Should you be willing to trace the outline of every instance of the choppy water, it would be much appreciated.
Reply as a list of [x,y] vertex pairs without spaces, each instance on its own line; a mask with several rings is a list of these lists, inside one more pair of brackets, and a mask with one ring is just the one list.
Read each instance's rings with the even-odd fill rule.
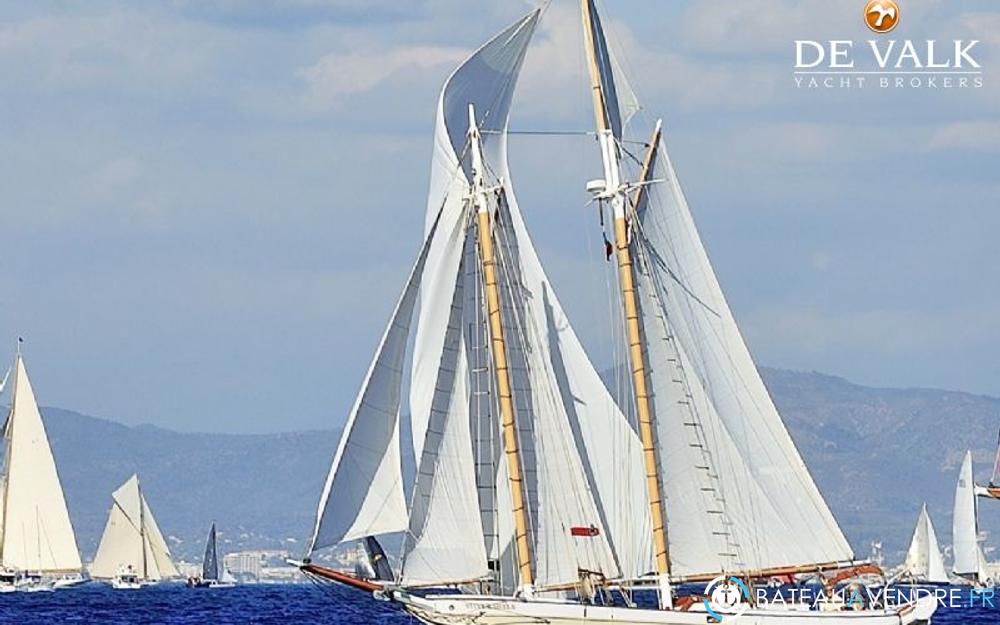
[[[41,625],[72,623],[110,625],[157,624],[288,624],[293,623],[360,625],[378,624],[395,625],[415,623],[390,604],[375,601],[365,594],[344,588],[301,585],[241,586],[229,589],[188,589],[181,585],[164,585],[136,591],[114,591],[104,584],[89,584],[78,588],[44,593],[17,593],[0,595],[0,624]],[[994,625],[1000,623],[1000,608],[979,607],[939,610],[933,622],[938,625]]]

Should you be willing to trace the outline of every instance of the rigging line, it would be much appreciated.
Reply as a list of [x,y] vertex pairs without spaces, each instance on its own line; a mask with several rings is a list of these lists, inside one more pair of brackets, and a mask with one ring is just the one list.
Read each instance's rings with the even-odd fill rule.
[[549,130],[483,130],[480,134],[494,134],[499,135],[503,134],[512,135],[537,136],[596,136],[596,132],[592,131]]

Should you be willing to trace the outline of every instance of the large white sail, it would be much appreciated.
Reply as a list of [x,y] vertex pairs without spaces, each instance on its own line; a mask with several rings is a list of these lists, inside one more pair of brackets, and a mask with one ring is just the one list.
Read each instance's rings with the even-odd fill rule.
[[44,426],[22,358],[18,353],[14,365],[13,392],[10,411],[4,431],[6,446],[3,495],[2,538],[0,545],[0,562],[5,567],[27,571],[61,573],[80,572],[81,563],[63,492]]
[[[509,106],[518,70],[538,16],[536,11],[491,40],[455,71],[446,84],[440,100],[427,214],[441,212],[441,225],[425,269],[411,385],[411,403],[415,450],[421,455],[432,412],[431,404],[446,343],[448,312],[457,282],[466,222],[468,105],[474,104],[482,137],[482,150],[493,180],[504,187],[498,210],[497,244],[501,260],[501,286],[505,291],[505,325],[521,439],[521,449],[529,501],[537,579],[539,585],[575,580],[579,568],[633,576],[649,571],[649,546],[633,537],[649,525],[642,512],[641,451],[637,439],[583,351],[540,265],[517,206],[507,165],[506,130]],[[510,540],[496,527],[511,528],[509,521],[501,517],[489,525],[498,533],[499,548],[488,539],[494,557]],[[501,483],[497,497],[483,504],[502,516],[510,513],[497,500],[505,496]],[[593,525],[599,535],[586,539],[572,536],[572,527]],[[468,322],[475,324],[476,306],[468,306]]]
[[350,540],[405,530],[409,522],[404,495],[399,435],[399,413],[403,368],[414,305],[434,231],[434,227],[424,243],[379,345],[345,426],[320,499],[315,526],[308,552]]
[[953,519],[953,572],[960,576],[983,582],[987,574],[983,563],[985,559],[982,553],[978,537],[977,500],[976,499],[972,457],[971,451],[967,451],[963,461],[955,491]]
[[[801,459],[759,375],[710,264],[664,144],[658,140],[638,210],[638,223],[632,223],[632,243],[649,368],[666,510],[672,574],[679,576],[708,574],[725,571],[773,569],[852,560],[853,552]],[[613,61],[592,0],[582,1],[598,58],[598,76],[606,95],[606,118],[617,142],[628,138],[620,108],[635,108],[629,91],[627,103],[618,103],[614,74],[617,64]],[[640,178],[638,166],[628,176],[634,182]]]
[[923,504],[906,557],[903,567],[905,571],[912,579],[924,582],[937,583],[948,583],[948,578],[934,527],[929,515],[926,504]]
[[137,474],[132,476],[112,494],[112,507],[94,560],[90,568],[90,576],[99,579],[111,579],[129,567],[141,579],[154,582],[179,575],[171,559],[171,555],[152,513],[141,491]]

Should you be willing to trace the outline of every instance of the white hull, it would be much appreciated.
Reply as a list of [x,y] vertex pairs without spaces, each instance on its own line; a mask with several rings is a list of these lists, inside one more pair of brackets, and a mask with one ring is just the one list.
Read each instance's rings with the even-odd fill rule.
[[[545,623],[549,625],[584,625],[603,624],[630,625],[704,625],[716,621],[703,610],[671,611],[618,607],[593,606],[567,602],[537,600],[533,601],[521,601],[500,597],[444,596],[414,597],[393,592],[393,600],[401,602],[407,612],[428,625],[516,625],[532,623]],[[937,605],[932,599],[912,606],[883,610],[819,612],[787,607],[749,610],[739,616],[724,614],[726,623],[738,625],[907,625],[911,623],[928,622]]]

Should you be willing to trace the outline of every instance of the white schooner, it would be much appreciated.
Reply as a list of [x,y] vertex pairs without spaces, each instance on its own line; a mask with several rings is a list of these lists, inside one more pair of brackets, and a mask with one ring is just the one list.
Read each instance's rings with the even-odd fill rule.
[[[439,99],[424,241],[348,418],[323,489],[303,571],[309,575],[371,591],[428,624],[550,623],[705,624],[724,616],[736,623],[898,625],[928,618],[934,607],[907,605],[847,611],[843,603],[779,608],[748,604],[720,614],[709,612],[709,602],[676,596],[678,584],[724,578],[756,579],[854,568],[855,556],[799,455],[755,367],[708,260],[667,152],[659,121],[644,130],[635,128],[636,99],[620,76],[593,0],[582,0],[582,16],[603,176],[586,184],[609,228],[609,255],[617,262],[617,326],[608,333],[621,337],[628,394],[614,400],[581,346],[535,252],[515,197],[507,157],[508,117],[518,74],[542,11],[531,12],[478,49],[449,76]],[[313,552],[327,547],[389,534],[402,534],[402,562],[389,581],[365,581],[311,562]],[[409,398],[417,472],[409,504],[404,496],[400,433],[400,408],[411,326],[415,317]],[[644,154],[629,154],[637,131]],[[655,592],[659,604],[640,607],[645,596]]]
[[83,582],[81,561],[62,488],[43,422],[20,350],[20,338],[12,370],[12,387],[9,413],[3,431],[5,445],[2,481],[0,485],[0,591],[49,589],[73,585]]

